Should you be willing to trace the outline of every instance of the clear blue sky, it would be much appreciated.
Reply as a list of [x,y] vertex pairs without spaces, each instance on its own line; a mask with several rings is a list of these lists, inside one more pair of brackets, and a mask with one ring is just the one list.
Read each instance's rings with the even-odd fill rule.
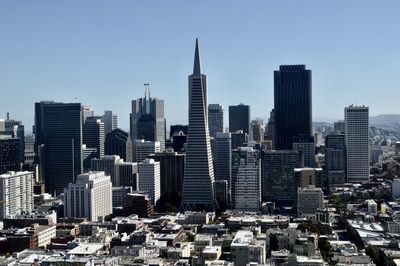
[[291,1],[234,1],[230,0],[190,1],[80,1],[3,1],[0,6],[0,118],[9,110],[12,118],[22,120],[29,127],[33,124],[34,102],[44,100],[71,102],[78,101],[91,106],[100,114],[107,108],[118,112],[120,126],[127,130],[130,110],[130,100],[141,97],[144,93],[143,83],[150,82],[152,96],[165,99],[167,124],[187,123],[187,77],[192,71],[195,37],[199,36],[203,71],[208,77],[209,103],[219,103],[225,106],[227,119],[227,105],[242,103],[251,105],[252,117],[266,117],[273,106],[273,71],[281,64],[306,64],[313,72],[313,117],[343,118],[343,107],[353,103],[369,105],[371,115],[387,113],[400,113],[400,1],[339,0]]

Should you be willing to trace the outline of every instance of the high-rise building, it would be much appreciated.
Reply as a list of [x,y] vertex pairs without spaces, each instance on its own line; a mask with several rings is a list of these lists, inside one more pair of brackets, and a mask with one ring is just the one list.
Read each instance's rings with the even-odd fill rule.
[[346,182],[346,166],[345,168],[346,160],[345,136],[342,134],[334,134],[326,136],[325,141],[325,171],[329,186],[333,185],[342,184]]
[[301,155],[302,153],[302,163],[304,167],[308,167],[312,168],[315,167],[316,162],[315,157],[315,146],[314,137],[310,136],[301,136],[299,135],[293,138],[293,150],[297,150]]
[[294,170],[296,181],[297,179],[298,184],[297,186],[302,188],[306,188],[310,186],[312,186],[322,188],[324,184],[324,174],[322,168],[295,168]]
[[208,107],[208,117],[209,129],[210,137],[214,137],[215,138],[217,133],[220,132],[224,132],[224,127],[223,129],[224,123],[224,111],[223,106],[222,106],[218,104],[209,104]]
[[2,220],[8,215],[18,215],[24,213],[31,213],[34,207],[33,194],[34,177],[34,173],[26,171],[22,172],[15,172],[11,171],[0,175],[0,220]]
[[201,73],[200,57],[199,52],[198,41],[196,38],[196,44],[193,74],[189,76],[189,126],[187,138],[187,147],[183,188],[181,210],[216,210],[218,208],[214,193],[214,174],[208,125],[207,100],[207,79],[205,75]]
[[132,142],[130,137],[128,133],[118,128],[112,131],[108,134],[106,135],[105,142],[105,155],[118,155],[123,159],[128,162],[132,162]]
[[345,108],[345,131],[346,153],[347,182],[369,182],[369,111],[368,107],[362,106],[354,106],[352,105]]
[[92,107],[88,106],[82,106],[82,124],[84,124],[87,118],[95,116],[94,115],[94,111]]
[[151,154],[153,154],[157,152],[161,152],[161,147],[160,142],[156,141],[146,141],[143,139],[136,139],[134,145],[134,161],[135,161],[139,163],[145,160]]
[[232,152],[232,209],[243,211],[258,212],[260,210],[261,202],[261,169],[260,152],[250,147],[240,147]]
[[2,132],[0,129],[0,136],[1,134],[5,135],[9,135],[13,138],[18,138],[19,140],[20,145],[19,154],[19,159],[21,163],[24,163],[24,158],[25,158],[24,154],[25,148],[25,139],[24,126],[21,121],[14,120],[9,118],[9,113],[7,113],[7,118],[4,122],[4,129]]
[[263,155],[262,169],[263,173],[262,188],[262,197],[264,201],[273,201],[280,205],[289,205],[295,203],[297,196],[297,182],[295,176],[294,169],[300,167],[300,156],[298,151],[288,150],[282,150],[278,151],[265,151]]
[[117,155],[105,155],[103,158],[99,159],[96,158],[91,160],[91,171],[104,171],[106,175],[110,176],[113,186],[132,186],[136,191],[137,187],[137,173],[138,175],[137,163],[130,162],[126,162]]
[[160,162],[160,171],[161,191],[161,195],[165,194],[172,195],[181,195],[182,191],[185,165],[185,155],[181,154],[168,150],[162,152],[158,152],[149,156],[149,158],[156,160],[154,161]]
[[91,160],[95,158],[97,158],[97,149],[95,148],[88,148],[84,143],[82,146],[82,154],[83,168],[83,172],[86,172],[90,170],[91,168]]
[[96,158],[102,158],[104,155],[104,143],[105,139],[104,130],[104,124],[101,119],[101,117],[100,117],[90,116],[92,117],[87,117],[84,124],[83,125],[83,142],[86,146],[88,148],[96,148]]
[[1,136],[0,134],[0,174],[6,173],[9,171],[19,171],[21,166],[20,165],[20,142],[18,138],[11,138],[11,136]]
[[246,146],[249,140],[249,137],[247,133],[245,133],[241,130],[231,133],[231,144],[232,150],[236,149],[240,147]]
[[256,142],[260,144],[263,140],[264,142],[264,133],[265,129],[263,119],[259,118],[260,119],[252,120],[251,123],[251,132],[252,136],[251,139]]
[[75,183],[69,183],[67,188],[64,189],[64,213],[65,217],[87,218],[92,221],[97,221],[99,217],[104,217],[112,213],[112,184],[109,176],[105,175],[104,172],[87,172],[89,173],[82,174],[77,177]]
[[270,142],[270,148],[271,150],[275,150],[275,120],[274,109],[272,109],[270,113],[270,116],[268,120],[266,132],[265,130],[265,140]]
[[274,107],[275,129],[275,149],[280,150],[287,150],[292,149],[293,138],[299,135],[308,136],[312,136],[312,79],[311,70],[307,70],[305,65],[281,65],[278,71],[274,71]]
[[301,217],[305,217],[310,218],[314,220],[316,220],[311,217],[315,217],[316,213],[318,209],[323,209],[324,207],[323,196],[323,192],[321,188],[316,188],[312,186],[304,188],[299,187],[297,193],[297,208],[298,216]]
[[240,105],[233,106],[229,106],[229,132],[234,132],[242,130],[243,132],[248,134],[249,136],[251,131],[250,126],[250,107],[249,105],[239,104]]
[[157,162],[153,159],[146,159],[138,165],[139,179],[139,191],[147,193],[151,199],[155,206],[161,195],[160,174],[160,162]]
[[228,183],[228,188],[230,188],[231,180],[231,162],[232,158],[231,137],[231,133],[224,133],[218,132],[215,139],[215,153],[214,160],[215,180],[226,180]]
[[80,103],[67,103],[45,102],[40,102],[35,104],[35,151],[39,156],[42,177],[40,178],[45,181],[45,188],[48,193],[62,193],[64,188],[70,183],[74,181],[75,177],[82,173],[83,166],[82,157],[82,107]]
[[146,86],[145,97],[141,98],[132,101],[132,112],[130,115],[130,133],[133,141],[136,139],[143,139],[147,141],[156,141],[160,143],[161,151],[165,150],[165,128],[164,105],[164,100],[159,99],[150,97],[150,88]]
[[221,210],[226,210],[229,206],[230,208],[230,193],[229,184],[227,180],[217,180],[214,182],[215,186],[215,196]]
[[340,121],[334,122],[334,129],[335,133],[340,134],[344,134],[345,132],[345,121],[341,120]]
[[138,215],[138,217],[147,217],[152,214],[153,214],[154,210],[154,209],[151,198],[146,194],[140,193],[131,193],[124,197],[122,202],[123,208],[123,212],[124,216],[128,216],[134,214]]
[[112,131],[118,128],[118,118],[116,113],[112,111],[106,110],[103,115],[102,120],[104,123],[104,135],[106,135]]

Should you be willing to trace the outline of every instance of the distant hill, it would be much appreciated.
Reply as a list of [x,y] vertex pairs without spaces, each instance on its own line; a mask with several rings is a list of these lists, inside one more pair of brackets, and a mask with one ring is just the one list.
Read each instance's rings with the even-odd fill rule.
[[381,115],[375,116],[371,116],[370,119],[370,124],[373,125],[393,124],[400,124],[400,114],[383,114]]

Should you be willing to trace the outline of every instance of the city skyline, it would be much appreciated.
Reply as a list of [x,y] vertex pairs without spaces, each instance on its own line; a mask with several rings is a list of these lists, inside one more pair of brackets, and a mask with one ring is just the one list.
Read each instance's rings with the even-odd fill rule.
[[[6,112],[10,112],[11,118],[23,121],[27,134],[32,130],[34,103],[43,100],[53,100],[59,102],[77,102],[92,106],[98,116],[106,110],[114,110],[118,115],[122,130],[129,130],[130,101],[143,95],[143,83],[151,83],[152,96],[165,100],[165,115],[168,124],[187,124],[187,111],[186,73],[191,64],[191,44],[197,35],[203,44],[203,55],[209,59],[203,66],[208,75],[211,83],[209,102],[227,106],[242,103],[252,106],[252,116],[266,119],[273,106],[273,71],[283,64],[306,64],[313,72],[313,118],[328,117],[335,119],[344,119],[342,109],[350,104],[371,106],[370,115],[397,113],[395,100],[400,93],[396,88],[399,51],[399,29],[395,26],[398,19],[395,10],[398,3],[382,6],[373,5],[371,1],[362,1],[318,4],[310,0],[299,3],[267,3],[255,1],[254,6],[240,5],[237,1],[228,6],[223,2],[198,7],[191,18],[183,11],[192,5],[173,2],[156,6],[149,4],[123,2],[119,5],[81,3],[37,5],[30,3],[20,5],[9,2],[0,3],[0,26],[4,41],[0,45],[0,84],[4,99],[12,99],[16,91],[25,96],[18,101],[1,101],[0,117],[5,118]],[[197,20],[205,11],[209,11],[209,22]],[[157,21],[145,20],[149,10],[157,17]],[[223,16],[227,21],[221,22],[219,15],[222,11],[230,11]],[[180,22],[185,19],[192,25],[190,30]],[[364,12],[355,12],[361,3]],[[383,95],[389,96],[375,97],[378,90]],[[298,25],[293,25],[290,21],[299,21]],[[369,17],[380,17],[376,21]],[[166,31],[173,28],[175,33]],[[292,16],[288,23],[284,20]]]

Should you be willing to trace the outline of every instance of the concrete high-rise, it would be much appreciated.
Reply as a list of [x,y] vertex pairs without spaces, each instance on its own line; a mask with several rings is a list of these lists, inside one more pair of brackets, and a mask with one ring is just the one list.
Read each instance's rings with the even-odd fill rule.
[[156,141],[146,141],[143,139],[136,139],[133,146],[134,146],[134,161],[139,163],[145,160],[151,154],[158,153],[156,152],[161,152],[161,147],[160,142]]
[[118,155],[123,159],[128,162],[132,162],[132,142],[130,137],[128,133],[118,128],[112,131],[108,134],[106,135],[105,142],[105,155]]
[[325,170],[326,176],[328,180],[329,186],[334,185],[342,184],[346,182],[346,155],[345,136],[342,134],[334,134],[326,136],[325,141]]
[[231,133],[224,133],[218,132],[215,139],[215,153],[214,160],[215,180],[226,180],[228,183],[228,188],[230,188],[231,182],[231,162],[232,158],[231,137]]
[[32,213],[34,206],[33,193],[34,177],[34,173],[25,171],[23,172],[15,172],[11,171],[0,175],[0,220],[2,220],[8,215],[16,215],[24,213]]
[[291,205],[296,201],[297,193],[297,186],[298,184],[295,175],[294,169],[300,167],[300,155],[298,151],[288,150],[281,150],[279,151],[265,151],[263,155],[262,162],[263,179],[262,182],[262,197],[264,201],[273,201],[280,205]]
[[187,147],[184,179],[182,197],[181,210],[214,210],[218,209],[218,205],[215,199],[214,190],[214,173],[208,124],[207,99],[207,79],[205,75],[201,73],[200,57],[199,52],[198,40],[196,38],[196,43],[194,63],[193,74],[189,76],[189,125],[187,139]]
[[104,135],[106,135],[112,131],[118,128],[118,117],[116,113],[112,111],[106,110],[104,113],[103,117],[102,115],[102,120],[104,123]]
[[275,133],[275,149],[280,150],[287,150],[292,149],[293,138],[301,135],[305,137],[312,136],[312,77],[311,70],[307,70],[305,65],[281,65],[278,71],[274,71],[274,111]]
[[209,104],[208,107],[208,117],[209,129],[210,137],[214,137],[215,138],[217,133],[220,132],[224,132],[224,111],[223,106],[222,106],[218,104]]
[[261,200],[261,169],[260,152],[250,147],[240,147],[232,152],[232,209],[243,211],[258,212],[260,210]]
[[347,171],[346,170],[347,182],[369,182],[369,108],[365,106],[354,106],[352,105],[345,108],[345,131],[346,153],[346,165]]
[[229,132],[235,132],[241,130],[249,135],[251,130],[250,127],[250,107],[249,105],[239,104],[240,105],[233,106],[229,106]]
[[260,143],[264,141],[264,137],[265,129],[264,122],[262,118],[260,118],[251,121],[251,140],[256,141],[254,142]]
[[55,193],[62,193],[64,188],[70,183],[74,182],[75,177],[82,173],[83,166],[82,157],[82,107],[80,103],[67,103],[45,102],[40,102],[35,104],[35,151],[39,155],[42,178],[44,177],[46,191],[51,194]]
[[137,183],[138,167],[137,163],[130,162],[126,162],[117,155],[106,155],[100,159],[91,159],[91,171],[104,171],[106,175],[110,175],[113,186],[117,187],[120,186],[131,186],[135,191],[137,188]]
[[102,122],[101,117],[100,117],[90,116],[92,117],[87,117],[84,124],[83,125],[83,143],[86,144],[86,148],[96,148],[96,158],[102,158],[104,155],[104,144],[105,140],[104,129],[104,122]]
[[104,217],[112,213],[112,186],[110,176],[105,175],[104,172],[87,172],[89,173],[82,174],[78,176],[75,183],[70,183],[67,188],[64,189],[64,213],[65,217],[72,217],[87,218],[92,221],[97,221],[99,217]]
[[165,127],[164,104],[164,100],[159,99],[150,97],[150,88],[146,86],[145,97],[141,98],[132,101],[132,111],[130,115],[130,133],[133,141],[136,139],[143,139],[147,141],[155,141],[160,142],[161,151],[165,150]]
[[155,206],[161,195],[160,174],[160,162],[157,162],[153,159],[147,159],[142,162],[138,164],[139,178],[139,191],[147,193],[152,200],[152,201]]

